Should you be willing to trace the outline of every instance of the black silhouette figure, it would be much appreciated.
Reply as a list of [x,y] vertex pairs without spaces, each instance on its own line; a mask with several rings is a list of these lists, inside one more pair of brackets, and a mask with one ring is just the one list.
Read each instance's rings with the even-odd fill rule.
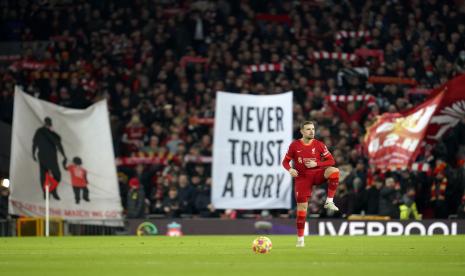
[[[67,160],[61,141],[61,137],[56,132],[52,130],[52,120],[49,116],[44,119],[44,126],[38,128],[34,134],[32,152],[34,161],[37,161],[37,157],[38,157],[40,172],[40,185],[45,199],[45,189],[44,184],[47,172],[59,183],[61,179],[61,172],[58,164],[57,153],[57,149],[63,157],[63,166],[66,167]],[[53,189],[50,193],[56,200],[60,200],[56,189]],[[36,152],[38,149],[38,154],[36,158]]]

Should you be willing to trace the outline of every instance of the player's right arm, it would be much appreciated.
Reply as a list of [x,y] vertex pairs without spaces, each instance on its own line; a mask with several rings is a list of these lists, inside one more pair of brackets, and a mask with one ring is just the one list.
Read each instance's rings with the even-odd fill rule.
[[292,177],[297,177],[298,175],[298,171],[295,169],[291,167],[290,162],[293,159],[294,155],[294,151],[293,142],[289,147],[288,151],[284,157],[283,161],[282,162],[283,167],[289,172]]

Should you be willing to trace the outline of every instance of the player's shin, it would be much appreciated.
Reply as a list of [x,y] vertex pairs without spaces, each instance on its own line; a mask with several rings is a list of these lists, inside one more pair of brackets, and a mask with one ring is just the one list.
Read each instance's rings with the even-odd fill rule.
[[297,236],[299,237],[303,237],[304,235],[304,231],[306,219],[307,211],[305,210],[297,210],[296,227],[297,225]]
[[327,198],[328,198],[327,202],[332,202],[336,192],[338,184],[339,184],[339,172],[333,172],[328,178],[328,193]]
[[333,173],[328,177],[328,195],[326,201],[324,205],[324,208],[332,212],[336,212],[340,209],[334,204],[333,199],[336,192],[339,181],[339,172],[337,171]]

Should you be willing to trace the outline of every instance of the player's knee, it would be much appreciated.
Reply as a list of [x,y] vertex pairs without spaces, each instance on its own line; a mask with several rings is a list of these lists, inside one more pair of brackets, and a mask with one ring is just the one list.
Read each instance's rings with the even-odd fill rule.
[[307,209],[307,201],[306,203],[307,198],[301,197],[299,198],[297,198],[297,210],[302,211],[306,211]]
[[326,170],[328,171],[325,171],[325,178],[329,179],[330,178],[338,178],[339,176],[339,169],[334,167],[331,167]]

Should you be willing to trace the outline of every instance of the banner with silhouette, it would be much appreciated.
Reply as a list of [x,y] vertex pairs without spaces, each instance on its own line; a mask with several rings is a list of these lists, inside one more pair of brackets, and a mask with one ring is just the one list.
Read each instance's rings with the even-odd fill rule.
[[104,100],[96,103],[85,110],[72,109],[63,107],[37,99],[23,92],[20,88],[16,87],[15,92],[11,151],[10,174],[11,181],[9,203],[9,212],[14,215],[37,217],[44,216],[45,212],[45,188],[48,184],[50,188],[50,215],[68,220],[87,220],[91,223],[98,224],[108,220],[118,222],[122,217],[122,208],[116,172],[107,106]]
[[291,200],[292,182],[289,175],[281,165],[282,160],[289,145],[292,141],[293,126],[292,117],[292,92],[282,94],[261,96],[221,92],[217,93],[214,133],[212,200],[213,206],[218,209],[270,209],[291,208]]

